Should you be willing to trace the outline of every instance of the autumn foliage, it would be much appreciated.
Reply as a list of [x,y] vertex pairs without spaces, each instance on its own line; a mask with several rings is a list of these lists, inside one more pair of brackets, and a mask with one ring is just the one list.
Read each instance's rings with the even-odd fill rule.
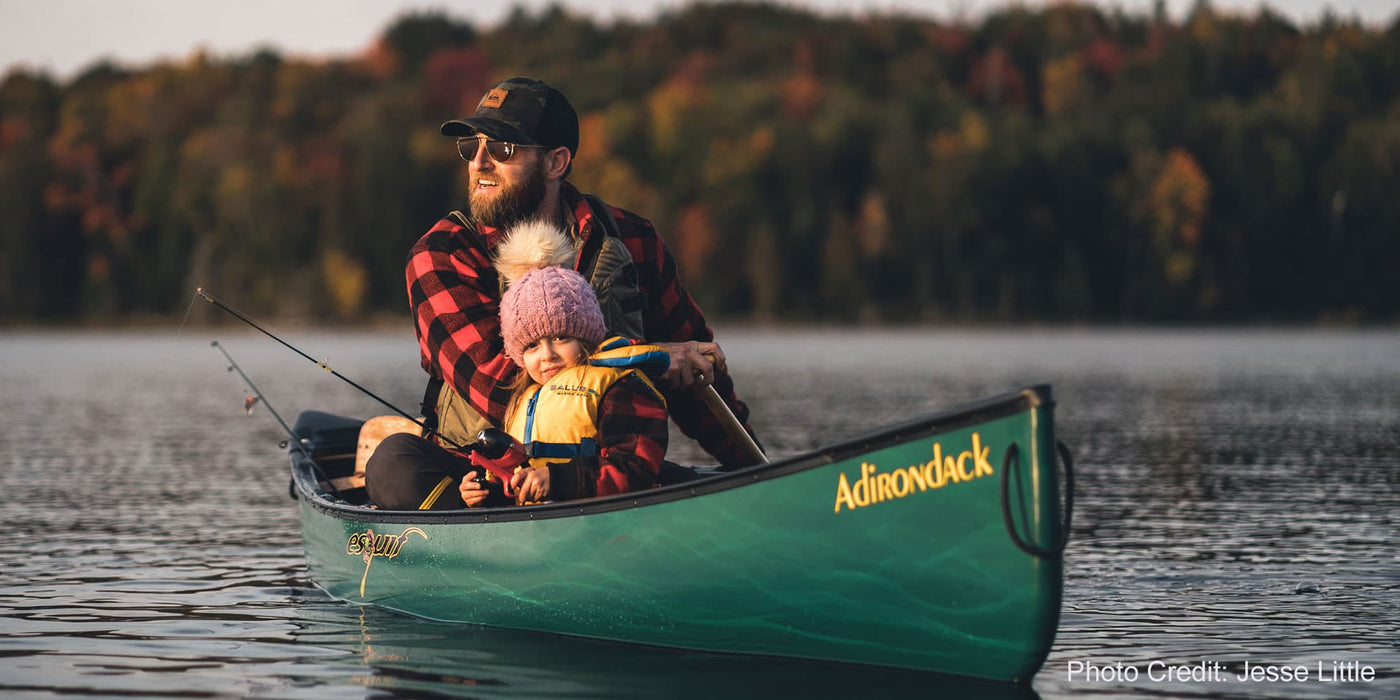
[[973,23],[886,14],[837,18],[769,4],[699,3],[638,23],[601,24],[559,9],[515,11],[502,25],[483,29],[436,13],[402,16],[359,55],[312,61],[269,53],[220,58],[206,56],[134,69],[98,63],[68,82],[17,70],[0,83],[0,322],[180,317],[195,286],[206,286],[250,312],[352,322],[373,314],[406,315],[402,268],[407,249],[439,216],[462,206],[464,171],[439,123],[469,113],[486,87],[513,74],[539,77],[565,90],[581,113],[582,144],[571,179],[583,189],[650,217],[668,241],[689,288],[711,314],[767,320],[1133,321],[1392,320],[1400,308],[1400,103],[1400,17],[1381,28],[1330,17],[1300,28],[1265,8],[1251,15],[1221,14],[1202,2],[1183,20],[1066,3],[998,11]]

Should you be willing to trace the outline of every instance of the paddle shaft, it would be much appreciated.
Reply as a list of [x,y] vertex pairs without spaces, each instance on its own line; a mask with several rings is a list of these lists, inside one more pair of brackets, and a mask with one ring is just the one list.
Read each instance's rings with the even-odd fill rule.
[[700,391],[703,398],[711,411],[719,420],[727,433],[740,447],[753,464],[767,464],[769,460],[712,385],[705,385]]

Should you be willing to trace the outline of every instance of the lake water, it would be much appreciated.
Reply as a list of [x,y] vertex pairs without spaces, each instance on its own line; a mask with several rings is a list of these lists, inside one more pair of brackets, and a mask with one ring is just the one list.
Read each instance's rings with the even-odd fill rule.
[[[1083,695],[1400,697],[1400,331],[1227,330],[719,330],[734,374],[770,454],[797,453],[919,413],[1045,381],[1055,386],[1059,437],[1076,454],[1077,496],[1061,626],[1048,662],[1031,686],[972,687],[943,676],[665,650],[429,622],[331,600],[307,579],[280,428],[264,406],[243,412],[246,386],[208,342],[218,338],[288,422],[306,408],[366,417],[387,411],[266,337],[230,328],[132,333],[11,331],[0,334],[0,525],[0,697],[622,697],[929,696],[937,692],[1053,698]],[[410,332],[286,331],[287,340],[400,406],[416,407],[423,382]],[[1307,669],[1306,681],[1237,680],[1247,663],[1263,672]],[[676,437],[673,458],[696,462],[702,454]]]

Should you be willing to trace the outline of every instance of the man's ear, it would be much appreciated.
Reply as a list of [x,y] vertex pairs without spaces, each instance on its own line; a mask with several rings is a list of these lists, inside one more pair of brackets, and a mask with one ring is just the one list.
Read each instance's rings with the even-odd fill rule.
[[572,158],[572,155],[567,147],[558,147],[545,154],[546,161],[545,174],[547,179],[563,180],[569,171]]

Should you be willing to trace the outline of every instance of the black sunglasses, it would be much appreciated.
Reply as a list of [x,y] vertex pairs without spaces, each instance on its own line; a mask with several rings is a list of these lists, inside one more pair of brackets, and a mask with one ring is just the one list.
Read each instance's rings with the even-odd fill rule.
[[513,158],[519,148],[543,148],[543,146],[518,144],[505,141],[490,139],[483,136],[475,137],[458,137],[457,142],[457,149],[462,158],[469,162],[474,160],[482,143],[484,143],[489,157],[496,162],[505,163]]

